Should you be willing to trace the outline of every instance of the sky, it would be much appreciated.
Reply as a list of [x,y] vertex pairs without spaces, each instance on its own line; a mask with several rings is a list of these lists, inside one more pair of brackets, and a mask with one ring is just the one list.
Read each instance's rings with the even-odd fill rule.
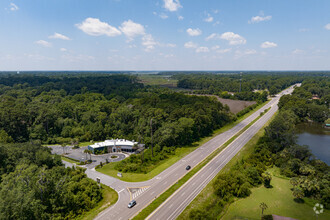
[[160,0],[0,0],[0,71],[47,70],[134,70],[138,71],[143,70],[330,70],[330,0]]

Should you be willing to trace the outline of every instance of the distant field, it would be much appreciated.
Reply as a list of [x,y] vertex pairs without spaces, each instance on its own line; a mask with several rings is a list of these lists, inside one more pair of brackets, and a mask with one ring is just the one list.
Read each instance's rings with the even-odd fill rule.
[[[313,207],[316,202],[307,199],[305,203],[296,203],[292,194],[291,188],[292,186],[288,179],[281,178],[276,176],[272,176],[271,186],[272,184],[273,188],[268,189],[263,186],[256,188],[251,189],[252,193],[249,197],[244,199],[240,199],[230,205],[225,215],[221,219],[227,220],[240,219],[260,219],[261,214],[261,210],[259,206],[260,203],[265,202],[269,208],[264,211],[264,214],[272,214],[289,217],[296,219],[303,220],[317,219],[313,210]],[[328,210],[324,210],[324,213],[319,215],[318,218],[320,220],[325,219],[330,219],[330,214]]]
[[145,74],[141,74],[143,75],[139,75],[138,77],[141,83],[142,83],[145,85],[151,85],[155,86],[155,85],[172,88],[176,88],[177,86],[177,80],[171,79],[170,76],[162,75],[157,75]]
[[218,101],[225,105],[228,105],[230,109],[231,112],[235,114],[239,112],[249,106],[256,104],[256,101],[244,101],[238,100],[224,99],[214,95],[200,95],[203,96],[212,96],[216,97]]

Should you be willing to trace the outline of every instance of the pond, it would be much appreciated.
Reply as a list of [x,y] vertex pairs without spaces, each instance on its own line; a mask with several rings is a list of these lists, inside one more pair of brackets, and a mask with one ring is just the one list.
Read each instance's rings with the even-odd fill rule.
[[323,124],[313,123],[302,123],[296,126],[297,131],[298,139],[297,143],[300,145],[308,145],[311,151],[316,157],[316,158],[321,160],[330,165],[330,130],[329,128],[325,128],[321,125]]

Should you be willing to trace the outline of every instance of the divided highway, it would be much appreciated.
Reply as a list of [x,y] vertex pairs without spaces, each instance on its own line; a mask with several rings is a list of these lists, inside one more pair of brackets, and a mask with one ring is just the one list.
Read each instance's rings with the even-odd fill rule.
[[[272,108],[247,130],[244,132],[229,145],[218,155],[206,165],[168,199],[147,218],[152,219],[175,219],[185,208],[214,177],[236,154],[254,135],[270,118],[277,110],[277,104],[281,95],[291,93],[294,87],[291,87],[275,97],[268,103],[260,109],[231,129],[215,137],[152,179],[144,182],[125,182],[109,176],[100,173],[92,169],[87,169],[86,174],[91,178],[96,179],[96,177],[100,177],[102,183],[111,187],[117,191],[119,195],[117,203],[99,214],[95,219],[109,219],[113,220],[122,219],[131,219],[156,198],[174,184],[188,172],[185,168],[188,164],[193,168],[218,148],[220,147],[247,125],[259,116],[261,112],[270,107]],[[129,209],[127,206],[129,202],[133,198],[138,202],[134,207]]]

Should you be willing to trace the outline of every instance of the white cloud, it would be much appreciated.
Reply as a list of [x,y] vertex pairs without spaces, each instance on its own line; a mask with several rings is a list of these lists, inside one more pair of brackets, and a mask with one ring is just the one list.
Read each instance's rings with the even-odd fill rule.
[[62,52],[66,52],[68,50],[65,48],[60,48],[61,53]]
[[62,55],[61,58],[66,61],[69,62],[73,63],[78,62],[83,62],[94,61],[95,59],[95,57],[87,55],[80,54],[76,55],[68,54],[64,54],[66,55]]
[[207,41],[213,39],[220,38],[220,35],[216,34],[217,33],[213,33],[204,39]]
[[182,16],[178,16],[178,20],[183,20],[185,18]]
[[199,46],[197,44],[191,41],[187,42],[184,44],[185,49],[186,48],[196,48]]
[[180,8],[182,8],[182,6],[180,4],[179,0],[164,0],[164,8],[172,12],[176,11]]
[[257,51],[253,49],[248,49],[244,51],[244,54],[249,55],[258,53],[257,52]]
[[145,51],[149,52],[149,51],[153,50],[158,43],[153,39],[152,35],[148,34],[146,36],[145,34],[142,38],[142,44],[145,48]]
[[252,17],[251,19],[248,23],[252,24],[254,23],[258,23],[263,21],[267,21],[272,19],[272,16],[263,16],[265,17],[261,16],[254,16],[256,17]]
[[267,42],[263,42],[260,46],[262,48],[270,48],[277,47],[277,44],[273,42],[265,41]]
[[216,50],[220,48],[220,46],[218,45],[216,45],[211,48],[212,50]]
[[80,24],[76,24],[77,27],[84,32],[89,35],[96,36],[106,35],[110,37],[115,37],[113,36],[121,35],[121,32],[116,28],[112,26],[105,22],[101,22],[99,19],[95,18],[87,18]]
[[55,39],[68,40],[72,40],[70,38],[64,35],[57,33],[53,33],[55,34],[48,37],[51,39]]
[[215,19],[209,14],[208,13],[208,17],[203,20],[206,22],[211,22]]
[[292,54],[299,55],[300,54],[304,54],[305,52],[305,51],[298,49],[296,49],[292,51]]
[[209,48],[207,47],[198,47],[196,50],[197,53],[205,52],[209,52]]
[[222,53],[221,54],[230,52],[231,50],[231,48],[226,48],[228,49],[223,49],[215,51],[218,53]]
[[163,13],[162,13],[158,16],[163,19],[167,19],[168,17],[169,16]]
[[329,23],[325,25],[324,28],[328,30],[330,30],[330,23]]
[[124,21],[119,29],[130,39],[133,39],[135,36],[140,35],[145,35],[145,30],[144,26],[138,23],[133,22],[132,20],[127,20],[129,21]]
[[300,27],[299,32],[306,32],[310,30],[306,28],[305,28],[301,28]]
[[175,48],[176,46],[176,44],[168,43],[167,42],[166,47]]
[[51,47],[52,45],[52,44],[44,40],[39,40],[34,42],[37,44],[45,47]]
[[222,39],[229,41],[229,43],[230,45],[234,45],[245,44],[246,42],[245,38],[239,35],[232,32],[227,32],[223,33],[220,37]]
[[188,28],[186,31],[190,36],[198,36],[202,34],[202,31],[201,30],[197,28],[197,29]]
[[19,7],[13,3],[10,3],[10,9],[11,11],[15,11],[19,9]]

